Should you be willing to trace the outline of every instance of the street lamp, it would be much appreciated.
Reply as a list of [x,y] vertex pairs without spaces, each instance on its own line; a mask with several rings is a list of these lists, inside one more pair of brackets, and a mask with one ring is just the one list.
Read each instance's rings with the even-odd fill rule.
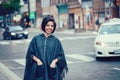
[[81,17],[80,24],[80,28],[83,29],[83,13],[82,4],[82,0],[78,0],[79,4],[81,5],[80,10],[81,8]]

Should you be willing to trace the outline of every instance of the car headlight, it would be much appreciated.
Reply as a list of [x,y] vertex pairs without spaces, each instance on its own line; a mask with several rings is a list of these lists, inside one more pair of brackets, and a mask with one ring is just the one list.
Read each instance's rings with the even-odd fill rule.
[[24,34],[28,34],[27,30],[26,32],[25,30]]
[[15,35],[17,34],[12,32],[11,35]]
[[108,46],[110,45],[104,42],[96,42],[95,45],[100,46]]

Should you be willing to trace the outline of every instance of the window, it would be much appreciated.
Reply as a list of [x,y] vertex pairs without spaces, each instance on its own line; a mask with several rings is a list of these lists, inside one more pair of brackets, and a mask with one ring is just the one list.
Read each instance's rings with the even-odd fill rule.
[[120,34],[120,24],[115,24],[113,25],[103,25],[100,32],[101,35],[110,34]]

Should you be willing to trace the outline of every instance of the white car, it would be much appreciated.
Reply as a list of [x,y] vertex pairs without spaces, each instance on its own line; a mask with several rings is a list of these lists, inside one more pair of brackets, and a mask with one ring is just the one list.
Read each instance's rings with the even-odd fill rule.
[[120,19],[115,19],[111,20],[108,22],[103,23],[100,27],[100,29],[99,29],[96,37],[94,43],[95,53],[96,59],[100,58],[101,57],[113,57],[120,56]]

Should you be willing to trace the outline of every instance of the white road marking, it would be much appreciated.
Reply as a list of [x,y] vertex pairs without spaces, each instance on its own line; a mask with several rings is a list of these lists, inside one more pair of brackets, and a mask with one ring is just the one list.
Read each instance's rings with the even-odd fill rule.
[[119,70],[120,72],[120,68],[112,68],[115,70]]
[[69,61],[67,59],[67,64],[70,64],[75,62]]
[[0,44],[3,45],[15,44],[19,44],[28,43],[32,40],[30,39],[26,39],[28,40],[19,40],[7,41],[0,41]]
[[8,42],[0,42],[1,45],[7,45],[11,43]]
[[78,36],[76,37],[68,37],[58,38],[61,40],[70,40],[81,39],[85,39],[94,38],[96,36]]
[[20,69],[24,69],[24,67],[9,67],[9,69],[15,69],[13,70],[17,69],[16,70]]
[[7,80],[23,80],[13,72],[6,66],[4,64],[0,63],[0,69],[4,75],[7,75],[5,76],[9,79]]
[[[0,41],[0,44],[3,45],[15,44],[19,44],[28,43],[32,40],[30,39],[26,39],[24,40],[17,40],[5,41]],[[65,40],[69,40],[82,39],[87,39],[95,37],[96,36],[78,36],[74,37],[63,37],[58,39],[62,41]]]
[[[71,58],[81,60],[82,62],[86,61],[85,62],[91,61],[95,61],[95,59],[91,57],[78,54],[69,54],[71,55],[66,55],[66,57],[70,57]],[[16,60],[12,60],[14,61],[24,66],[25,66],[25,59],[14,59]],[[79,61],[75,62],[77,61],[71,61],[67,60],[68,65],[69,64],[76,63],[81,62]]]
[[25,66],[25,59],[18,59],[14,60],[14,61],[19,63],[20,64]]
[[79,54],[72,54],[70,55],[66,55],[66,57],[74,58],[79,60],[86,61],[95,61],[95,59],[91,57]]
[[[14,61],[24,66],[25,66],[25,59],[15,59],[17,60],[12,60]],[[75,62],[69,61],[66,62],[69,64],[73,63]]]
[[12,44],[20,44],[25,42],[22,41],[16,41],[12,42]]

